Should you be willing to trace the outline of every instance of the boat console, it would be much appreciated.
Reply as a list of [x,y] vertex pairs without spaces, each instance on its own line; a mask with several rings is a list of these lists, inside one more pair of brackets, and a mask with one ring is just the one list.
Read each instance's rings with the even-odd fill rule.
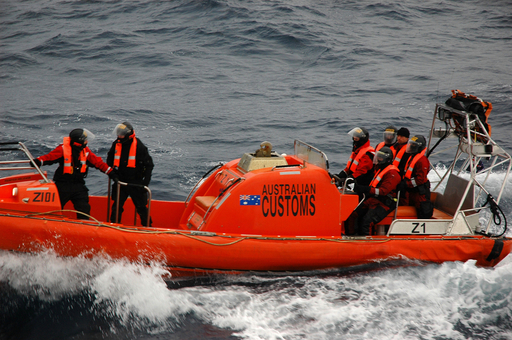
[[280,166],[284,166],[289,165],[285,158],[281,155],[277,154],[276,152],[272,152],[270,157],[259,157],[254,153],[245,153],[238,164],[237,168],[241,171],[246,173],[255,170],[266,168],[270,168]]

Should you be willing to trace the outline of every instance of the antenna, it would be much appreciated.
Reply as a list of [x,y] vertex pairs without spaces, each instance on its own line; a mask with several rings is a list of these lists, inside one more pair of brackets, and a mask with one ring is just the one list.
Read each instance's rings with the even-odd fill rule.
[[438,81],[437,91],[436,96],[436,103],[440,102],[439,101],[439,88],[440,82]]

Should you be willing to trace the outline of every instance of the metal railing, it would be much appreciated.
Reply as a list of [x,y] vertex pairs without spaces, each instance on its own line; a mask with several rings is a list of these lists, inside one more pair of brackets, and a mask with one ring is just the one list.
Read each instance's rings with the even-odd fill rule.
[[204,180],[209,177],[210,173],[224,165],[224,163],[220,162],[220,163],[216,165],[209,170],[197,181],[195,185],[189,193],[185,201],[185,205],[187,205],[189,201],[189,200],[193,195],[197,189],[198,187],[203,181]]
[[[144,188],[148,192],[147,203],[147,220],[146,226],[150,226],[151,217],[150,213],[151,211],[151,206],[152,194],[150,189],[146,186],[140,184],[128,183],[127,182],[117,181],[116,184],[116,212],[115,216],[116,220],[114,223],[119,223],[120,218],[119,217],[119,202],[120,192],[121,186],[128,186]],[[112,197],[111,196],[111,181],[109,178],[108,188],[107,211],[107,221],[111,220],[110,219],[110,209]],[[134,225],[136,225],[137,212],[137,208],[135,206],[134,219]]]
[[[48,183],[50,182],[43,171],[40,168],[34,161],[34,158],[30,152],[22,142],[2,142],[0,145],[0,152],[9,151],[21,151],[25,154],[28,159],[24,160],[0,161],[0,170],[36,170],[42,178],[44,183]],[[5,165],[12,165],[15,164],[31,164],[31,166],[16,166],[10,167]],[[3,147],[7,145],[16,145],[19,147]]]

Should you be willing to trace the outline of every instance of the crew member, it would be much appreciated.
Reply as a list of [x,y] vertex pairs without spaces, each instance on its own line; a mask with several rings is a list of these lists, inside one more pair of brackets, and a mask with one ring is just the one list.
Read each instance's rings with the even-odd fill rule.
[[361,195],[365,194],[365,200],[352,213],[347,221],[345,233],[350,234],[354,232],[353,227],[355,223],[357,235],[370,235],[373,226],[386,217],[390,212],[396,208],[396,199],[397,193],[396,189],[401,180],[398,170],[392,163],[393,159],[393,153],[389,147],[384,147],[375,153],[374,162],[374,175],[373,179],[369,185],[365,185],[355,184],[354,191]]
[[130,123],[126,122],[115,126],[114,133],[117,137],[107,155],[107,163],[116,170],[120,181],[127,183],[130,185],[120,187],[119,204],[119,212],[118,217],[116,214],[117,198],[117,183],[114,183],[112,190],[112,196],[113,200],[112,211],[110,218],[110,222],[120,222],[123,211],[123,206],[128,197],[131,197],[141,221],[142,225],[146,226],[148,217],[147,200],[147,192],[144,187],[149,185],[154,165],[147,148],[140,139],[136,137],[133,127]]
[[426,141],[425,136],[417,135],[411,138],[408,143],[406,152],[411,154],[405,167],[405,174],[402,176],[406,186],[408,206],[416,206],[418,218],[422,218],[427,219],[432,217],[433,211],[433,204],[430,200],[430,183],[428,179],[428,174],[430,170],[430,163],[428,159],[425,155]]
[[265,141],[260,144],[260,149],[256,150],[255,155],[255,157],[271,157],[272,149],[272,144],[270,143],[271,142]]
[[385,146],[389,147],[392,151],[394,155],[396,155],[397,149],[395,145],[397,141],[397,128],[392,125],[391,125],[387,127],[386,128],[383,134],[383,141],[378,144],[375,148],[375,151],[377,151],[381,149],[381,148]]
[[370,145],[369,136],[369,132],[364,128],[357,127],[347,133],[352,137],[353,143],[352,153],[348,161],[346,168],[338,174],[338,178],[342,181],[344,181],[348,178],[354,178],[358,184],[364,185],[368,185],[372,179],[373,175],[373,158],[375,153],[374,148]]
[[77,218],[88,220],[91,208],[89,202],[88,189],[85,184],[89,166],[96,168],[105,173],[115,180],[117,176],[114,170],[109,166],[99,157],[92,152],[87,145],[89,139],[93,139],[94,136],[86,129],[75,129],[70,132],[69,137],[64,137],[63,143],[47,154],[34,159],[34,163],[38,166],[60,163],[53,176],[59,195],[62,209],[68,201],[72,202],[77,213]]
[[403,176],[403,169],[405,168],[405,164],[410,154],[406,154],[406,147],[410,136],[410,132],[407,128],[401,127],[397,132],[397,141],[394,146],[397,151],[394,158],[393,165],[399,168],[402,178]]

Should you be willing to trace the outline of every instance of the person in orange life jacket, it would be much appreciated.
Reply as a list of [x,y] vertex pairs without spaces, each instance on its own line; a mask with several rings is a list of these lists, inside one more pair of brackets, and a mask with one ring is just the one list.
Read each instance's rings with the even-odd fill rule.
[[101,159],[92,152],[87,145],[89,139],[93,139],[94,136],[87,129],[75,129],[70,132],[69,137],[64,137],[63,142],[48,154],[38,157],[34,161],[37,166],[48,165],[59,163],[59,165],[55,172],[53,179],[57,187],[62,209],[70,199],[76,211],[81,212],[76,214],[78,219],[89,219],[90,211],[88,189],[85,184],[85,178],[87,177],[88,167],[92,166],[107,174],[112,178],[117,179],[116,172]]
[[[357,127],[347,133],[352,137],[353,143],[352,153],[346,167],[336,176],[343,182],[348,178],[353,178],[360,184],[366,185],[369,184],[373,176],[373,171],[372,173],[373,166],[374,148],[370,146],[369,133],[366,129]],[[344,183],[339,183],[337,184],[341,185]]]
[[111,222],[121,221],[123,206],[128,197],[131,197],[133,202],[140,217],[142,225],[146,226],[148,214],[147,205],[147,193],[143,186],[148,186],[150,182],[152,173],[154,166],[152,158],[149,154],[148,149],[139,138],[136,138],[133,127],[129,122],[125,122],[116,126],[114,133],[117,137],[107,155],[107,164],[115,168],[120,181],[132,184],[137,184],[138,186],[120,186],[119,209],[119,216],[118,221],[116,214],[117,192],[117,183],[114,183],[112,190],[112,200],[113,198],[112,212],[110,218]]
[[397,151],[394,158],[393,165],[397,166],[400,170],[400,174],[403,178],[405,171],[404,169],[407,161],[410,155],[409,153],[406,153],[406,147],[410,136],[410,132],[407,128],[401,127],[397,132],[397,143],[394,145]]
[[387,127],[386,128],[383,134],[383,141],[378,144],[375,148],[375,151],[377,151],[381,149],[381,148],[385,146],[389,147],[392,151],[395,156],[397,151],[395,145],[397,141],[397,128],[391,125]]
[[423,218],[427,219],[432,217],[433,211],[433,204],[430,200],[430,183],[428,179],[428,174],[430,170],[430,163],[428,159],[425,155],[426,141],[425,137],[420,135],[416,135],[409,140],[406,152],[411,154],[405,167],[405,172],[402,177],[405,184],[405,188],[407,192],[407,197],[408,205],[416,207],[418,218]]
[[361,195],[365,194],[365,199],[352,213],[349,217],[346,225],[348,233],[353,233],[354,223],[358,229],[356,231],[358,235],[370,235],[373,226],[386,217],[390,212],[396,208],[396,200],[397,193],[396,189],[401,180],[398,170],[392,163],[393,159],[393,151],[388,147],[383,147],[375,153],[374,162],[374,175],[373,179],[369,185],[365,185],[355,184],[354,191]]
[[397,132],[397,141],[395,145],[395,148],[396,146],[397,150],[401,150],[401,148],[406,146],[408,142],[410,135],[410,133],[408,129],[404,127],[401,127]]

